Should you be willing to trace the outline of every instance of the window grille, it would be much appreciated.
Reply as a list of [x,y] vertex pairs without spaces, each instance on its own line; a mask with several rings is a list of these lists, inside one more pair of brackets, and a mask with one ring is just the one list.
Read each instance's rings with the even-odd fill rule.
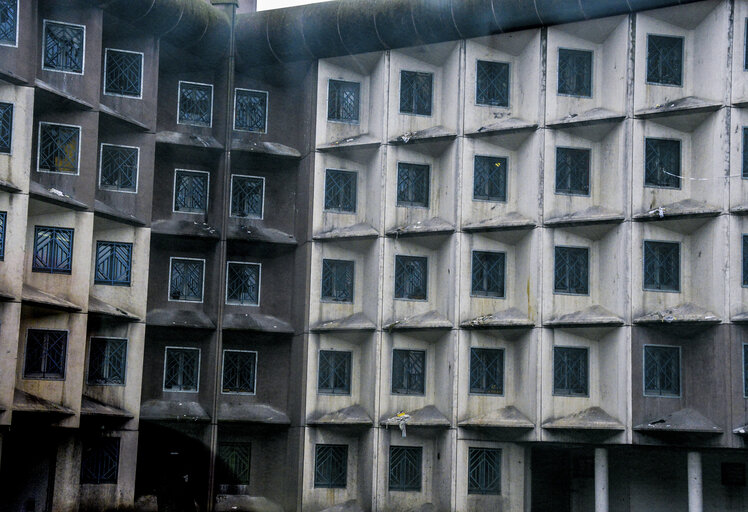
[[[742,235],[742,282],[743,286],[748,286],[748,235]],[[0,260],[2,256],[2,233],[0,233]],[[0,217],[0,223],[3,221]]]
[[473,198],[478,200],[501,201],[506,201],[507,195],[507,159],[502,157],[482,156],[475,156],[474,161],[474,179]]
[[360,83],[337,80],[330,80],[328,88],[328,120],[333,121],[349,123],[359,123],[360,98]]
[[395,260],[395,298],[419,300],[427,300],[427,295],[428,270],[426,257],[417,257],[396,255]]
[[392,376],[392,394],[404,394],[423,395],[425,386],[425,351],[415,350],[407,350],[393,349]]
[[593,52],[589,51],[560,48],[558,55],[558,94],[587,97],[592,97],[592,66]]
[[105,58],[105,76],[104,93],[106,94],[133,97],[140,97],[141,93],[143,58],[143,54],[127,51],[111,49],[106,49]]
[[396,446],[390,446],[389,459],[389,491],[421,491],[422,469],[422,447]]
[[346,488],[347,484],[347,465],[348,445],[339,445],[317,444],[315,448],[315,471],[314,488]]
[[646,138],[645,143],[645,186],[672,188],[680,188],[681,184],[681,140],[668,139]]
[[430,169],[429,165],[408,163],[398,163],[397,200],[397,206],[424,207],[429,207],[429,179]]
[[220,483],[231,485],[249,485],[250,481],[251,453],[251,443],[219,443],[218,451],[218,455],[221,462],[220,473]]
[[483,105],[505,107],[509,107],[509,92],[510,68],[509,63],[478,60],[476,70],[476,104]]
[[678,243],[670,242],[666,242],[644,241],[644,289],[660,291],[679,291],[680,282],[680,247]]
[[742,179],[748,179],[748,127],[744,127],[742,133],[743,137],[742,144]]
[[179,81],[179,109],[178,122],[181,124],[210,127],[212,123],[212,104],[213,86],[211,85]]
[[354,268],[354,261],[327,259],[323,259],[322,268],[321,298],[324,300],[349,303],[353,302]]
[[17,42],[18,4],[18,0],[0,0],[0,45],[8,45],[15,46]]
[[101,149],[101,171],[100,188],[110,190],[135,192],[137,187],[138,168],[139,160],[139,149],[134,147],[130,147],[107,144],[102,144]]
[[127,340],[125,339],[92,337],[91,342],[89,356],[88,385],[124,385],[126,377],[126,368]]
[[495,495],[501,495],[501,449],[482,448],[470,447],[468,453],[468,494]]
[[88,438],[83,440],[81,459],[81,467],[80,484],[116,484],[118,477],[118,470],[120,447],[120,438],[112,437],[105,437],[103,438]]
[[470,363],[470,393],[481,394],[490,394],[503,395],[504,391],[504,349],[499,349],[471,348]]
[[554,268],[554,293],[589,294],[589,252],[588,248],[556,246],[554,251],[555,255]]
[[674,37],[648,34],[647,39],[647,82],[654,84],[665,85],[682,86],[683,62],[683,47],[684,41],[682,37]]
[[644,345],[644,391],[645,395],[657,396],[680,396],[680,349],[676,346],[660,346]]
[[556,193],[560,194],[579,195],[589,195],[590,171],[590,158],[591,152],[589,149],[556,147]]
[[256,372],[257,360],[257,353],[252,351],[228,350],[223,350],[223,365],[222,388],[222,393],[255,393]]
[[85,27],[46,20],[44,20],[44,32],[43,65],[44,69],[82,74],[84,62]]
[[203,298],[203,287],[204,261],[192,259],[171,258],[170,287],[169,295],[172,300],[202,302]]
[[505,253],[501,252],[495,252],[473,251],[472,256],[472,281],[471,293],[476,296],[495,297],[504,297],[505,292],[504,288],[505,282]]
[[322,394],[349,394],[351,385],[351,362],[352,356],[351,352],[342,351],[320,350],[319,355],[318,393]]
[[4,211],[0,211],[0,261],[4,260],[5,241],[5,237],[7,221],[7,212]]
[[204,172],[189,171],[183,170],[175,170],[175,187],[174,210],[178,212],[197,213],[205,213],[207,208],[208,188],[209,174]]
[[588,348],[560,347],[554,347],[553,394],[557,395],[580,396],[588,396]]
[[39,152],[38,171],[73,174],[78,174],[80,128],[75,126],[56,125],[42,122],[39,126]]
[[197,392],[199,385],[200,350],[192,348],[166,347],[165,352],[164,390],[169,391],[176,391]]
[[355,213],[357,204],[357,172],[329,169],[327,169],[325,179],[325,210],[330,211],[349,213]]
[[27,333],[27,339],[24,370],[24,378],[35,379],[65,379],[66,354],[68,335],[67,331],[29,329]]
[[13,112],[13,104],[9,103],[0,102],[0,153],[5,153],[9,154],[11,152],[12,144]]
[[237,217],[258,218],[263,218],[264,194],[264,178],[236,175],[232,175],[231,194],[231,216]]
[[400,105],[400,113],[430,116],[432,112],[433,74],[426,72],[418,72],[401,70]]
[[240,305],[249,305],[258,306],[260,297],[260,264],[251,263],[227,262],[227,304]]
[[242,89],[235,89],[235,107],[234,130],[243,131],[266,133],[267,117],[268,93],[264,91],[257,91]]
[[97,241],[96,257],[95,284],[129,286],[131,278],[132,243],[110,242]]
[[743,344],[743,370],[744,392],[744,397],[748,397],[748,344]]
[[32,266],[32,270],[36,272],[57,273],[71,274],[72,265],[73,244],[74,230],[67,228],[47,227],[35,226],[34,250]]

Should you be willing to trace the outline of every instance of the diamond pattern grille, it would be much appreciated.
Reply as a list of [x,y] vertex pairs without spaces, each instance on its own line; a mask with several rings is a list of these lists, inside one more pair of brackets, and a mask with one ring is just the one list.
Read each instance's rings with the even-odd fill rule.
[[64,379],[68,333],[64,331],[28,329],[24,371],[24,378],[41,379]]
[[127,340],[123,339],[101,338],[91,338],[91,342],[89,359],[88,380],[88,385],[124,385],[126,376],[126,364]]
[[317,444],[315,448],[315,473],[314,488],[345,488],[347,485],[347,465],[348,445],[335,445]]
[[499,297],[504,297],[505,269],[505,253],[497,252],[490,252],[474,251],[472,254],[472,284],[471,293],[476,296]]
[[554,395],[588,396],[588,349],[584,348],[560,347],[554,347],[554,370],[553,391]]
[[72,267],[72,258],[74,230],[66,228],[47,227],[37,226],[35,229],[33,262],[32,263],[32,270],[36,272],[59,273],[70,274]]
[[645,145],[645,185],[657,187],[676,188],[680,188],[681,184],[681,140],[668,139],[646,138]]
[[432,112],[433,73],[408,71],[402,70],[401,75],[400,102],[400,112],[404,114],[410,114],[431,116]]
[[338,302],[353,302],[354,266],[354,262],[345,260],[323,259],[322,270],[321,299]]
[[[748,235],[742,235],[742,282],[743,286],[748,286]],[[2,255],[2,233],[0,233],[0,258]],[[2,221],[1,217],[0,221]]]
[[224,350],[223,359],[223,370],[222,393],[254,393],[255,389],[257,353],[248,351]]
[[164,384],[164,390],[177,391],[198,391],[199,365],[200,349],[166,347],[165,359]]
[[171,299],[176,300],[201,302],[203,297],[203,283],[204,261],[174,258],[171,262],[170,295]]
[[480,448],[470,447],[468,453],[468,494],[497,495],[501,494],[501,449]]
[[204,173],[180,170],[177,170],[175,180],[175,192],[174,209],[179,212],[200,213],[205,213],[207,208],[208,186],[208,175]]
[[231,304],[246,305],[259,305],[260,281],[260,268],[259,264],[229,262],[227,266],[228,281],[227,284],[227,303]]
[[138,163],[139,153],[138,148],[110,145],[108,144],[103,144],[101,150],[101,188],[120,191],[128,191],[132,192],[136,191],[138,170]]
[[357,204],[357,173],[352,171],[347,171],[331,169],[327,169],[325,179],[325,210],[350,213],[355,213]]
[[652,290],[673,291],[679,291],[680,265],[680,247],[678,243],[666,242],[644,241],[644,288]]
[[0,0],[0,44],[12,45],[16,45],[17,23],[17,18],[18,14],[17,10],[18,4],[17,0]]
[[102,242],[97,242],[95,280],[95,284],[130,286],[131,277],[132,244],[128,243],[114,242]]
[[592,97],[592,62],[593,52],[581,50],[565,49],[559,49],[558,60],[558,94],[588,97]]
[[683,38],[657,35],[647,35],[648,44],[647,67],[647,82],[655,84],[666,85],[682,86],[683,56]]
[[644,345],[644,380],[645,394],[649,395],[664,396],[680,396],[680,352],[679,347],[673,346],[654,346]]
[[493,394],[502,395],[504,392],[504,349],[497,349],[471,348],[470,365],[470,393],[485,394]]
[[0,261],[4,261],[5,239],[6,228],[7,222],[7,212],[3,211],[0,211]]
[[394,446],[390,446],[389,461],[389,490],[394,491],[421,491],[422,469],[422,447]]
[[44,68],[57,71],[63,71],[77,73],[83,73],[85,28],[46,20],[45,21],[44,62]]
[[263,133],[266,131],[267,113],[268,93],[263,91],[255,91],[240,89],[236,89],[234,129],[237,130]]
[[398,163],[397,202],[397,206],[428,207],[429,203],[429,176],[430,170],[429,166],[424,164],[402,163]]
[[590,167],[590,150],[579,148],[566,148],[558,147],[556,150],[556,193],[563,194],[589,195]]
[[422,300],[427,299],[427,284],[428,278],[427,257],[417,257],[396,255],[395,260],[395,298]]
[[44,123],[40,123],[39,150],[38,170],[43,171],[72,174],[76,174],[78,170],[80,127],[67,126]]
[[350,394],[351,367],[351,352],[320,350],[319,357],[318,392],[324,394]]
[[237,217],[262,218],[263,214],[264,192],[264,179],[256,177],[240,176],[232,175],[231,198],[231,216]]
[[210,127],[212,123],[212,99],[213,89],[211,85],[180,82],[179,87],[179,123],[200,126]]
[[352,123],[358,123],[359,119],[360,101],[360,83],[336,80],[330,80],[328,88],[328,120],[332,121]]
[[409,350],[393,349],[392,376],[392,387],[391,392],[394,394],[413,394],[420,395],[424,394],[425,372],[425,352],[417,350]]
[[586,248],[568,247],[555,246],[554,279],[554,293],[589,294],[589,250]]
[[107,438],[91,439],[84,439],[81,458],[81,469],[80,484],[116,484],[118,476],[118,469],[120,445],[120,438],[108,437]]
[[476,103],[482,105],[505,107],[509,106],[509,80],[510,70],[509,63],[503,62],[482,61],[478,59],[477,64],[476,87]]
[[222,463],[221,468],[221,472],[220,483],[231,485],[249,485],[250,479],[251,447],[251,443],[219,443],[218,455]]
[[474,178],[473,199],[496,201],[506,201],[507,195],[507,159],[502,157],[480,156],[475,156],[474,161]]
[[111,49],[107,49],[105,57],[105,93],[133,97],[139,97],[141,92],[143,57],[141,54],[130,52]]
[[0,102],[0,153],[10,153],[12,145],[13,110],[13,104]]

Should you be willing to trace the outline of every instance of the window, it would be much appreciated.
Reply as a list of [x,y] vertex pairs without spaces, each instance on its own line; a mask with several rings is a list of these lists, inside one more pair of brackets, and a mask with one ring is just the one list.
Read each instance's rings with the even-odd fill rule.
[[80,484],[117,484],[120,446],[120,438],[114,437],[105,437],[103,438],[84,438],[82,442],[81,467]]
[[427,286],[428,278],[427,257],[418,257],[395,255],[395,298],[400,299],[423,300],[427,300]]
[[681,184],[681,141],[670,139],[646,138],[645,143],[645,186],[672,188],[680,188]]
[[256,380],[257,352],[241,350],[223,350],[222,393],[234,393],[255,394]]
[[503,395],[504,391],[504,349],[471,348],[470,357],[470,393]]
[[65,376],[66,354],[68,335],[67,331],[39,329],[28,329],[24,370],[24,378],[31,379],[46,379],[63,380]]
[[88,377],[87,381],[89,385],[124,385],[126,378],[127,339],[114,338],[92,337],[90,342]]
[[170,284],[169,295],[169,300],[182,301],[202,302],[203,298],[203,292],[204,270],[205,261],[200,259],[182,258],[170,258],[170,273],[169,280]]
[[347,465],[348,445],[341,445],[317,444],[315,448],[315,467],[314,488],[346,488],[347,484]]
[[649,34],[647,37],[647,83],[662,85],[682,86],[683,56],[683,47],[684,41],[682,37],[675,37]]
[[261,265],[256,263],[230,262],[227,262],[227,291],[226,304],[238,305],[259,306],[260,296],[260,287]]
[[352,356],[351,352],[343,351],[319,350],[318,394],[350,394],[351,380],[351,362]]
[[588,396],[588,348],[562,347],[554,347],[553,391],[553,395],[579,396]]
[[501,450],[497,449],[469,447],[468,454],[468,494],[497,495],[501,495]]
[[268,92],[264,91],[260,91],[236,88],[235,95],[234,130],[251,132],[266,133],[267,129]]
[[743,369],[744,397],[748,398],[748,344],[743,344]]
[[200,349],[179,347],[165,347],[164,376],[164,391],[191,392],[198,392],[199,386]]
[[422,470],[422,447],[398,446],[390,446],[389,459],[389,491],[420,491],[422,478],[421,474]]
[[219,443],[218,450],[218,454],[221,464],[219,468],[219,480],[221,484],[234,485],[249,485],[251,461],[251,443]]
[[[748,235],[742,235],[742,286],[748,286]],[[2,256],[2,233],[0,233],[0,260]],[[0,225],[3,220],[0,216]]]
[[174,211],[188,213],[205,213],[207,210],[209,183],[209,173],[201,171],[190,171],[177,169],[175,172],[175,182]]
[[323,259],[322,269],[321,299],[327,301],[342,302],[353,303],[354,261],[327,259]]
[[474,159],[474,175],[473,198],[477,200],[498,201],[504,202],[507,198],[507,159],[502,157],[482,156],[476,155]]
[[392,376],[392,386],[391,390],[392,394],[402,394],[423,395],[425,384],[425,351],[417,350],[407,350],[393,349]]
[[476,68],[476,104],[483,105],[501,107],[509,107],[509,91],[510,69],[509,63],[478,60]]
[[137,185],[139,161],[139,148],[135,147],[122,146],[109,144],[101,144],[100,179],[100,188],[108,190],[127,192],[137,192]]
[[402,70],[400,76],[400,113],[407,114],[431,116],[432,112],[433,74],[426,72],[419,72]]
[[472,251],[472,282],[471,293],[475,296],[504,298],[505,269],[505,253],[501,252]]
[[78,174],[79,170],[79,153],[80,127],[39,122],[38,157],[38,171],[55,173]]
[[105,52],[105,69],[104,94],[140,98],[142,93],[142,82],[143,54],[129,51],[111,49],[107,48]]
[[213,85],[181,81],[179,83],[178,124],[183,124],[208,127],[212,126],[212,117]]
[[3,211],[0,211],[0,261],[4,261],[5,237],[7,222],[7,212]]
[[85,26],[44,20],[43,59],[43,69],[53,71],[66,72],[78,74],[83,74],[84,68]]
[[0,102],[0,153],[10,154],[12,146],[13,111],[13,104],[9,103]]
[[588,97],[592,97],[592,64],[593,52],[591,51],[568,49],[560,48],[558,55],[558,95],[566,95]]
[[589,293],[589,252],[588,248],[578,247],[570,247],[556,246],[554,251],[555,255],[554,268],[554,293],[583,294],[585,295]]
[[32,271],[36,272],[57,273],[71,274],[72,265],[73,242],[74,230],[67,228],[35,226],[34,251],[32,265]]
[[327,169],[325,179],[325,189],[324,210],[343,213],[355,213],[357,204],[357,172],[332,169]]
[[241,217],[263,219],[264,195],[264,178],[258,177],[239,175],[232,175],[231,188],[231,204],[230,209],[232,217]]
[[578,148],[556,147],[556,186],[555,190],[557,194],[580,195],[589,195],[590,191],[589,187],[590,179],[590,159],[591,151],[588,149]]
[[742,146],[743,150],[742,155],[742,179],[748,179],[748,127],[744,127],[742,133],[743,137]]
[[110,242],[97,241],[96,253],[95,284],[130,286],[131,274],[132,243]]
[[643,265],[644,277],[644,289],[656,291],[679,291],[680,284],[679,280],[680,276],[680,244],[671,242],[644,241],[644,261]]
[[328,120],[332,121],[357,124],[359,121],[360,99],[360,83],[337,80],[329,80],[328,91]]
[[18,22],[18,4],[19,0],[0,0],[0,45],[15,46],[17,45]]
[[676,397],[680,395],[680,347],[670,346],[644,345],[644,394],[648,396],[674,396]]
[[416,207],[429,207],[429,179],[430,169],[429,165],[409,163],[398,163],[397,198],[397,206]]

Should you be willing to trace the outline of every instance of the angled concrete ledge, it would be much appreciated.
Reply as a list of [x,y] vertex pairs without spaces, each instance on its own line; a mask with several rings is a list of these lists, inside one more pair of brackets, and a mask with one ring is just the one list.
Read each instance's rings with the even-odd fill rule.
[[605,123],[614,123],[619,122],[625,119],[626,115],[622,113],[616,112],[603,108],[595,108],[590,110],[579,113],[572,113],[562,118],[547,123],[546,126],[553,128],[569,128],[595,125]]
[[389,140],[389,143],[395,145],[412,144],[426,142],[434,142],[453,139],[458,135],[454,132],[449,130],[442,126],[435,126],[426,129],[402,134],[394,138]]
[[730,209],[730,213],[732,213],[736,215],[748,215],[748,204],[744,204],[742,205],[736,206]]
[[8,181],[0,179],[0,191],[2,191],[12,193],[17,193],[22,192],[22,189],[14,184]]
[[364,149],[377,147],[381,145],[381,140],[372,136],[367,133],[352,137],[350,137],[331,142],[331,143],[318,146],[316,150],[323,152],[328,152],[340,149]]
[[53,204],[78,211],[85,211],[89,209],[88,205],[82,202],[77,200],[61,191],[55,188],[47,188],[39,183],[30,180],[29,187],[29,196],[34,199],[36,199]]
[[99,299],[94,296],[90,295],[88,305],[88,313],[91,314],[99,315],[132,322],[137,322],[141,320],[138,316],[127,311],[107,303],[104,301]]
[[640,212],[633,215],[634,221],[654,221],[687,217],[692,217],[696,218],[703,217],[713,217],[717,216],[721,213],[721,209],[703,202],[698,201],[691,199],[687,199],[680,201],[660,206],[645,212]]
[[735,323],[748,323],[748,312],[741,312],[731,317],[731,321]]
[[290,426],[290,420],[286,413],[276,408],[264,403],[255,403],[251,404],[243,403],[224,403],[219,404],[218,411],[218,421],[223,422],[248,423]]
[[354,225],[345,227],[337,228],[327,231],[315,233],[312,238],[319,241],[336,240],[363,239],[371,239],[379,237],[379,232],[372,226],[366,223],[359,223]]
[[99,200],[94,200],[94,214],[97,216],[132,225],[138,227],[142,227],[146,225],[145,221],[128,214],[126,214]]
[[297,245],[297,241],[294,236],[290,234],[277,229],[267,227],[262,225],[261,221],[257,222],[248,219],[241,224],[233,223],[229,224],[227,235],[228,239],[247,241],[287,245]]
[[634,324],[716,324],[721,323],[721,318],[712,312],[692,303],[684,303],[673,307],[645,314],[634,319]]
[[310,328],[311,332],[332,332],[336,331],[340,332],[349,331],[372,331],[376,329],[376,324],[360,312],[349,316],[338,319],[323,321],[319,322]]
[[72,312],[80,312],[82,308],[64,298],[48,293],[28,284],[24,283],[22,289],[22,302],[27,304]]
[[458,426],[466,428],[473,428],[477,429],[486,428],[515,429],[532,429],[536,426],[532,421],[525,416],[514,406],[508,406],[489,412],[485,414],[469,418],[458,423]]
[[680,115],[712,112],[721,108],[721,103],[692,96],[688,96],[661,104],[635,112],[635,117],[642,119],[646,119],[674,115]]
[[210,417],[206,411],[198,402],[160,399],[152,399],[146,401],[141,404],[140,413],[140,419],[145,421],[164,422],[210,422]]
[[391,229],[386,232],[386,236],[393,237],[403,237],[425,235],[449,234],[455,231],[454,225],[438,217],[434,217],[423,221],[419,221],[413,224],[405,225]]
[[161,131],[156,133],[156,143],[180,146],[193,147],[204,149],[222,150],[223,146],[218,140],[211,136],[207,136],[171,131]]
[[473,223],[463,224],[461,229],[466,232],[480,232],[506,230],[527,230],[534,229],[537,224],[532,220],[524,216],[517,212],[511,212],[504,215],[488,219]]
[[156,235],[201,238],[211,239],[216,240],[220,239],[220,232],[217,228],[204,222],[193,221],[173,219],[164,219],[152,222],[151,227],[151,232]]
[[611,223],[621,223],[625,218],[624,214],[620,212],[616,212],[600,206],[593,206],[583,210],[564,215],[550,217],[544,221],[544,225],[550,227],[559,227],[579,225],[585,225]]
[[544,322],[544,325],[552,327],[572,327],[605,326],[620,326],[624,324],[623,319],[600,305],[593,305],[593,306],[577,311],[569,313],[556,317]]
[[100,113],[110,117],[118,121],[125,123],[130,126],[145,132],[152,132],[152,128],[145,124],[131,117],[119,112],[112,108],[104,104],[100,103],[98,109]]
[[94,418],[127,420],[132,418],[135,416],[125,410],[109,405],[85,395],[83,395],[81,401],[81,417],[85,416]]
[[[419,427],[446,428],[450,428],[450,420],[432,404],[414,411],[404,411],[411,417],[405,422],[408,427]],[[395,412],[380,421],[381,426],[389,427],[393,426],[398,427],[399,421],[393,419],[398,412]]]
[[513,328],[529,328],[534,326],[534,322],[529,319],[525,314],[518,309],[513,307],[508,309],[477,317],[461,323],[460,327],[467,329],[490,329]]
[[668,433],[679,434],[692,434],[709,436],[722,434],[724,430],[695,409],[691,408],[684,408],[642,424],[635,426],[632,430],[642,433],[647,433],[664,434]]
[[223,330],[236,330],[260,332],[270,333],[293,334],[295,329],[287,322],[276,317],[255,312],[249,312],[245,313],[228,313],[223,315]]
[[278,143],[272,142],[254,141],[241,138],[233,138],[231,142],[231,150],[251,153],[255,153],[273,156],[299,159],[302,155],[298,150],[292,147]]
[[332,412],[323,415],[318,418],[308,422],[309,425],[320,426],[327,426],[368,427],[373,425],[373,421],[364,408],[358,404],[357,404]]
[[732,430],[733,434],[744,436],[748,436],[748,424],[744,424],[744,425],[738,427]]
[[75,411],[69,408],[50,401],[16,388],[14,392],[13,404],[12,408],[14,412],[23,413],[27,413],[48,414],[62,416],[70,416],[75,415]]
[[215,329],[215,324],[203,311],[197,310],[165,309],[155,309],[147,312],[146,321],[147,325],[161,327],[177,327],[207,329]]
[[8,82],[14,85],[19,85],[28,86],[29,84],[28,80],[23,77],[4,67],[0,67],[0,80]]
[[506,118],[491,124],[479,127],[475,132],[466,133],[466,136],[471,137],[480,137],[507,134],[512,134],[522,132],[530,132],[534,131],[538,128],[538,124],[518,118]]
[[395,320],[385,324],[384,329],[390,331],[421,329],[450,329],[454,326],[447,318],[436,310],[432,310],[425,313],[401,319]]
[[8,302],[15,301],[16,297],[11,293],[0,289],[0,302]]
[[542,424],[542,429],[555,430],[583,430],[606,431],[621,431],[625,430],[624,425],[601,408],[599,407],[591,407],[582,411],[559,418],[548,421]]
[[88,111],[93,110],[95,106],[78,97],[66,92],[62,91],[47,83],[39,79],[35,79],[34,84],[36,88],[36,93],[43,97],[39,99],[43,102],[47,101],[55,103],[58,108],[60,103],[66,104],[75,108]]

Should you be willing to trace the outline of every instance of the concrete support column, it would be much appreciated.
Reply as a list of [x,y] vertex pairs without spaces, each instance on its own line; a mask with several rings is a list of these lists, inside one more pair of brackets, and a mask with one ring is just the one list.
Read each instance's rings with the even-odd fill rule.
[[688,452],[687,456],[688,478],[688,508],[689,512],[703,512],[702,469],[701,456],[699,452]]
[[595,448],[594,453],[594,472],[595,494],[595,512],[609,512],[609,506],[608,468],[608,456],[606,448]]

